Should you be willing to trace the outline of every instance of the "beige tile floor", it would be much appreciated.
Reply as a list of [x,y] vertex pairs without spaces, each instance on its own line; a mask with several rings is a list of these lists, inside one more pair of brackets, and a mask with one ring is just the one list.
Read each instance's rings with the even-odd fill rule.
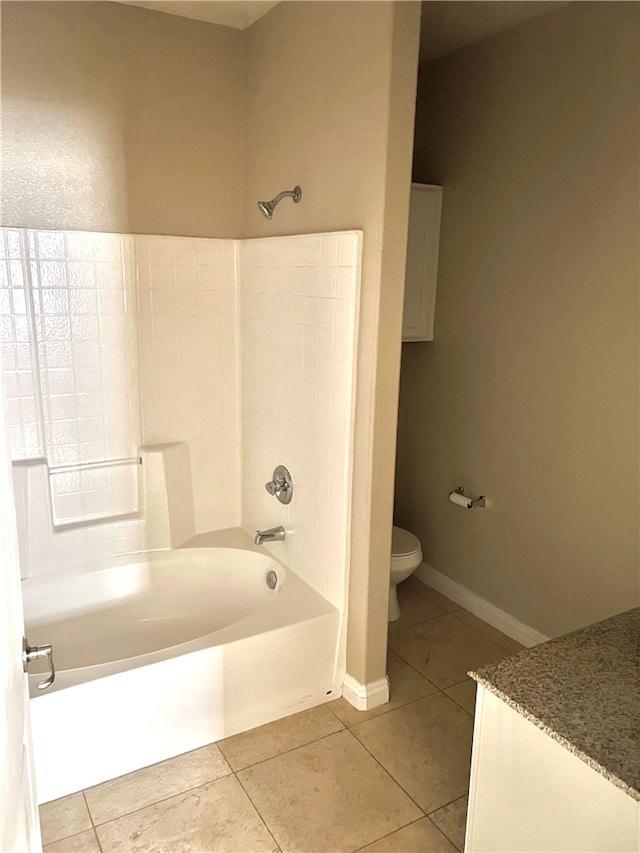
[[399,589],[402,617],[390,626],[388,668],[391,684],[391,702],[368,712],[358,712],[342,698],[41,806],[42,837],[46,853],[142,853],[146,851],[233,851],[239,853],[266,851],[388,851],[392,853],[454,853],[463,850],[464,841],[475,690],[466,673],[469,669],[521,650],[518,644],[412,577]]

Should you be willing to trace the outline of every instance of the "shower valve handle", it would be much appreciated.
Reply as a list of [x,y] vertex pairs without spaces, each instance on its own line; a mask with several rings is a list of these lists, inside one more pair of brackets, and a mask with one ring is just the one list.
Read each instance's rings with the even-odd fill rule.
[[273,479],[265,484],[265,488],[269,494],[276,497],[281,503],[286,504],[291,502],[293,491],[293,483],[290,472],[285,467],[279,464],[273,472]]

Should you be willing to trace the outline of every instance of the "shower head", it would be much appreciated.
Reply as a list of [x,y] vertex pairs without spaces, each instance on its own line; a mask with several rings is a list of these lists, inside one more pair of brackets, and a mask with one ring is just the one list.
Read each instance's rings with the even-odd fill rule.
[[263,215],[268,219],[272,219],[273,212],[275,205],[274,201],[258,201],[258,208]]
[[276,206],[285,197],[292,197],[294,203],[300,202],[302,193],[300,186],[295,186],[293,190],[280,192],[276,197],[269,201],[259,201],[257,204],[259,210],[267,219],[271,219]]

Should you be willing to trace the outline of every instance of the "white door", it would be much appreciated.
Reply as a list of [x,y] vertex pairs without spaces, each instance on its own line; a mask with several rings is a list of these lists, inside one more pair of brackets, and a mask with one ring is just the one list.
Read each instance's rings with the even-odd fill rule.
[[2,373],[0,369],[0,676],[5,707],[0,722],[0,852],[9,853],[39,853],[42,849],[32,761],[27,679],[22,666],[22,646],[24,631],[15,509],[2,389]]

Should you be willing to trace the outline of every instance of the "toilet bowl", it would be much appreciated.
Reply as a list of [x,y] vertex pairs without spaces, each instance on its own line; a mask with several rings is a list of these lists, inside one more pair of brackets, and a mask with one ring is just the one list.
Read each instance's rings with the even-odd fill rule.
[[418,567],[421,563],[423,558],[420,540],[415,535],[399,527],[394,526],[392,536],[392,547],[390,577],[390,587],[388,621],[394,621],[400,618],[401,613],[397,596],[397,584],[407,579]]

